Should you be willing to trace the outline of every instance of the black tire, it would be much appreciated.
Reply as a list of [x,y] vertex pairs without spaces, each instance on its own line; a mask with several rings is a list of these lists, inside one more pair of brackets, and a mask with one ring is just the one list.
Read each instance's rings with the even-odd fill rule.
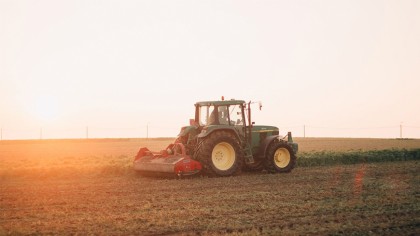
[[271,173],[280,173],[289,172],[295,167],[296,161],[296,156],[291,147],[287,143],[280,141],[282,142],[274,142],[268,147],[265,162],[264,160],[264,165],[267,171]]
[[216,131],[202,141],[199,148],[196,153],[195,158],[197,160],[202,164],[204,174],[211,176],[230,176],[239,174],[242,168],[243,164],[243,153],[239,143],[236,137],[231,133],[224,131]]

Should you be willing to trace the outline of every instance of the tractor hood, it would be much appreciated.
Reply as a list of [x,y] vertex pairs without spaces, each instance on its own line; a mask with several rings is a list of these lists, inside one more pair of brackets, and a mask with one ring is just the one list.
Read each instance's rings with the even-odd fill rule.
[[251,132],[252,140],[251,146],[254,151],[258,150],[260,147],[261,142],[265,140],[267,138],[271,136],[276,136],[279,134],[279,130],[278,128],[274,126],[254,125]]
[[256,125],[255,125],[252,128],[252,132],[258,133],[263,132],[276,132],[276,130],[278,135],[279,129],[277,127],[273,126]]

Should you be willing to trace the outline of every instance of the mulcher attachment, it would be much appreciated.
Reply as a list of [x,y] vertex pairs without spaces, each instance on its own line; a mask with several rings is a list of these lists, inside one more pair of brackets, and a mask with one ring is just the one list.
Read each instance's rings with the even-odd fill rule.
[[159,152],[152,152],[148,149],[144,147],[139,150],[134,160],[134,170],[147,174],[160,173],[165,174],[174,174],[178,176],[182,176],[191,175],[198,173],[202,168],[201,163],[197,161],[192,159],[186,152],[184,145],[181,143],[175,143],[169,145],[166,149]]

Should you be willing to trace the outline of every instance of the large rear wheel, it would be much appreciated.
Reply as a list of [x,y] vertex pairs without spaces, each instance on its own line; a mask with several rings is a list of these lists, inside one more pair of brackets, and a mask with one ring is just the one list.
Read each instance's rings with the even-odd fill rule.
[[204,171],[207,175],[214,176],[229,176],[234,175],[239,173],[242,167],[243,163],[243,155],[238,141],[234,135],[228,132],[224,131],[216,131],[204,140],[203,140],[201,145],[195,156],[198,161],[200,161],[203,166]]
[[290,172],[294,167],[296,163],[296,157],[292,149],[287,143],[283,142],[274,142],[269,146],[264,164],[267,171],[271,173]]

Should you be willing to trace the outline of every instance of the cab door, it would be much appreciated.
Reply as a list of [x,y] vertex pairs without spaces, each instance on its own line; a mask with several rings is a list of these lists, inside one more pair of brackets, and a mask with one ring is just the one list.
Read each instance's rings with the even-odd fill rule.
[[244,114],[243,110],[243,106],[240,104],[236,105],[231,105],[228,107],[229,111],[229,115],[230,125],[233,126],[242,139],[246,136],[246,131],[245,127],[246,127]]

